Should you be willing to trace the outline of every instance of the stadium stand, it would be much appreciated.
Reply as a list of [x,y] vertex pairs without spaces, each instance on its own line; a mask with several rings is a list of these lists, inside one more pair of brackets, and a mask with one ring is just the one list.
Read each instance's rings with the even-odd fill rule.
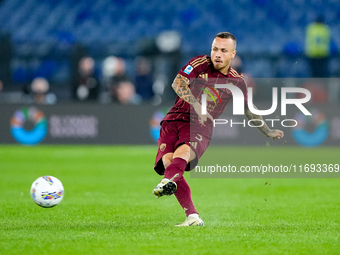
[[[0,4],[0,16],[1,32],[10,32],[13,46],[12,77],[14,82],[19,84],[30,80],[38,75],[49,79],[55,83],[65,83],[70,75],[69,60],[72,47],[76,41],[86,46],[91,56],[100,60],[109,55],[115,55],[127,58],[127,63],[134,64],[128,59],[137,56],[136,42],[141,39],[155,37],[164,30],[177,30],[182,38],[182,50],[184,62],[194,55],[209,53],[211,38],[219,31],[231,31],[238,39],[238,52],[244,61],[244,68],[256,78],[267,77],[305,77],[309,75],[309,70],[303,55],[305,28],[318,14],[325,14],[326,22],[332,30],[332,55],[336,56],[340,42],[340,27],[340,6],[338,0],[291,0],[287,1],[273,0],[235,0],[231,1],[211,0],[184,0],[180,2],[176,0],[161,1],[151,0],[99,0],[95,1],[69,0],[3,0]],[[331,75],[336,76],[340,69],[340,60],[333,57]]]

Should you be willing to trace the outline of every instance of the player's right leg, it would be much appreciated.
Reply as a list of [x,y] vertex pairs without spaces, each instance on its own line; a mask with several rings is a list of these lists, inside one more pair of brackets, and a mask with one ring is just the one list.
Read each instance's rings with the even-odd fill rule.
[[[177,188],[177,184],[172,180],[176,177],[172,178],[163,178],[160,183],[156,186],[152,192],[156,197],[157,198],[162,197],[160,196],[166,195],[170,196],[171,195],[175,192]],[[162,160],[164,168],[165,170],[172,162],[174,153],[170,152],[164,155],[163,155],[161,160]]]
[[[202,154],[208,144],[204,140],[201,135],[199,137],[195,131],[194,138],[191,137],[191,123],[178,121],[171,122],[163,121],[161,126],[160,135],[158,142],[159,146],[154,167],[155,171],[160,175],[164,175],[164,177],[152,192],[157,198],[166,195],[173,195],[177,188],[176,182],[183,176],[185,170],[189,170],[198,162],[196,151],[198,148],[198,155]],[[198,141],[194,142],[194,150],[192,147],[191,139],[198,139]],[[193,164],[187,164],[193,160]],[[205,145],[202,148],[201,144]],[[192,130],[196,130],[197,128]]]
[[175,194],[176,197],[179,203],[182,207],[187,216],[186,220],[182,223],[175,226],[181,227],[184,226],[204,226],[203,220],[199,218],[199,215],[193,203],[191,195],[191,191],[189,185],[185,179],[183,175],[188,163],[196,158],[196,153],[192,150],[190,146],[186,144],[182,144],[176,149],[174,153],[170,153],[166,154],[162,157],[163,164],[165,168],[164,174],[165,178],[161,181],[153,191],[153,193],[156,197],[160,197],[164,195],[170,195]]
[[[164,121],[161,126],[160,135],[158,142],[159,147],[157,153],[154,170],[160,175],[164,175],[164,172],[167,167],[172,164],[174,151],[175,149],[175,145],[178,140],[178,131],[175,126],[171,123]],[[152,193],[158,198],[164,195],[172,195],[176,191],[177,187],[176,183],[171,178],[174,176],[170,176],[172,177],[162,179],[160,183],[155,187]]]
[[164,169],[165,167],[164,173],[164,177],[159,184],[155,188],[152,193],[158,198],[164,195],[168,195],[169,196],[175,193],[177,189],[177,181],[181,179],[183,175],[188,163],[192,160],[196,158],[196,154],[192,151],[189,145],[185,144],[181,144],[175,151],[174,153],[169,153],[165,154],[162,158]]
[[[204,152],[208,146],[210,141],[208,137],[200,135],[201,128],[197,130],[190,127],[189,123],[180,122],[170,123],[164,122],[162,125],[159,142],[159,149],[156,157],[155,170],[160,175],[165,175],[165,177],[154,190],[153,193],[157,197],[174,194],[187,216],[186,220],[182,223],[175,226],[203,226],[204,224],[200,218],[194,206],[191,196],[191,191],[189,186],[183,175],[184,171],[192,169],[197,165],[198,159]],[[195,131],[192,136],[190,130]],[[188,162],[192,162],[189,166]]]
[[173,152],[169,152],[162,156],[162,160],[164,168],[165,170],[172,162],[174,153]]

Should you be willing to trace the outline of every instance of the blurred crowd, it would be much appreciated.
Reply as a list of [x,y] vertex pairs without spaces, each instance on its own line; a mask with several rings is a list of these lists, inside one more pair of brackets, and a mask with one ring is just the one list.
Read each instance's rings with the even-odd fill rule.
[[153,98],[155,95],[153,87],[154,83],[152,72],[152,66],[151,61],[144,57],[139,56],[135,60],[134,78],[129,76],[126,71],[126,62],[122,57],[110,56],[104,59],[103,62],[97,65],[100,69],[96,69],[95,61],[92,57],[86,56],[80,59],[77,72],[76,77],[72,85],[72,98],[79,101],[98,101],[102,103],[111,103],[130,104],[137,105],[143,102],[152,102]]
[[[129,61],[130,72],[127,71],[127,61],[123,57],[112,55],[105,58],[95,58],[89,55],[84,45],[76,44],[71,46],[70,67],[70,73],[67,96],[62,97],[67,98],[80,102],[98,102],[104,104],[114,103],[128,105],[137,105],[147,103],[158,106],[162,101],[173,100],[176,96],[170,86],[177,72],[188,59],[184,60],[180,50],[180,36],[175,32],[164,32],[162,36],[150,41],[145,40],[141,48],[144,54],[135,57],[133,61]],[[332,52],[332,31],[325,22],[324,16],[320,15],[305,28],[305,38],[304,55],[306,62],[309,66],[310,77],[321,78],[330,78],[330,59]],[[49,78],[39,74],[38,70],[23,82],[21,92],[11,93],[9,102],[48,104],[55,104],[58,100],[58,95],[54,94]],[[2,34],[0,42],[0,102],[6,101],[1,93],[11,81],[11,70],[12,52],[9,34]],[[249,87],[253,88],[254,96],[262,84],[256,84],[255,80],[247,68],[254,65],[245,64],[238,53],[230,65],[238,72],[243,74]],[[307,87],[319,91],[324,95],[328,94],[325,85],[312,84]],[[284,51],[289,56],[294,56],[296,48],[293,44],[288,44]],[[340,98],[339,85],[334,85],[330,93],[335,94],[335,98]],[[155,54],[162,54],[164,64],[155,61]],[[163,65],[163,71],[155,70]],[[210,54],[208,50],[200,54]],[[294,69],[293,65],[289,65],[289,69]],[[161,74],[167,78],[161,78]]]
[[[153,104],[157,97],[154,97],[160,93],[155,92],[154,83],[154,78],[152,72],[152,64],[151,60],[145,57],[141,56],[136,57],[135,61],[134,76],[128,75],[126,71],[126,62],[122,57],[110,56],[106,58],[98,64],[91,56],[82,56],[76,64],[77,66],[72,75],[70,83],[70,90],[71,100],[82,102],[99,102],[104,104],[115,103],[127,105],[129,104],[134,105],[145,103]],[[51,92],[49,81],[43,77],[35,77],[30,83],[23,86],[19,96],[21,97],[20,102],[25,103],[54,104],[58,101],[55,94]],[[3,89],[3,83],[0,79],[0,102],[1,100],[1,92]]]

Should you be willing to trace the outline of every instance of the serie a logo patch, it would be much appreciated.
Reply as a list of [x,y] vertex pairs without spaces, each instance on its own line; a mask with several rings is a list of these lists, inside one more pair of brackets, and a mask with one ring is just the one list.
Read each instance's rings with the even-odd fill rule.
[[193,69],[194,68],[190,65],[189,65],[185,68],[184,73],[189,74],[190,74]]

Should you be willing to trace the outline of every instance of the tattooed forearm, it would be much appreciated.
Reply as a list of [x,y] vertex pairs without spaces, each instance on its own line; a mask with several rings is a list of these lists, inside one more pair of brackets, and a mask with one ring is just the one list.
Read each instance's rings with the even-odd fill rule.
[[197,101],[193,95],[192,94],[189,86],[190,84],[190,83],[189,79],[179,74],[178,74],[175,79],[172,85],[172,87],[178,96],[188,103],[191,104],[197,103]]
[[[261,115],[257,115],[253,113],[248,109],[246,109],[245,112],[246,117],[250,120],[251,120],[252,125],[256,126],[264,135],[268,137],[270,132],[271,132],[270,128],[267,125],[263,120],[262,116]],[[257,109],[255,106],[254,107]]]

